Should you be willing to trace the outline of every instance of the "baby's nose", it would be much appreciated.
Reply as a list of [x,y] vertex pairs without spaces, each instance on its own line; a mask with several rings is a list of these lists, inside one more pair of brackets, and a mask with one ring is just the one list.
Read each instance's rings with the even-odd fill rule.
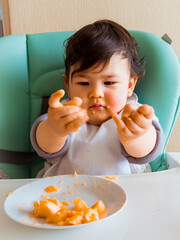
[[103,98],[104,96],[104,94],[103,89],[97,87],[95,88],[94,88],[90,91],[89,96],[89,98]]

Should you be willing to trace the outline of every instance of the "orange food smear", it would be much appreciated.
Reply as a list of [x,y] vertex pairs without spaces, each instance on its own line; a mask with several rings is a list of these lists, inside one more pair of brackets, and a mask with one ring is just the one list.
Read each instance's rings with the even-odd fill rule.
[[106,163],[106,167],[108,168],[112,168],[111,167],[110,165]]
[[76,171],[75,171],[73,175],[73,177],[77,177],[78,175]]
[[30,218],[31,221],[38,222],[38,219],[36,218]]
[[128,116],[130,115],[124,115],[122,116],[128,120],[130,120],[132,119]]
[[119,178],[120,177],[115,176],[109,177],[111,176],[105,176],[105,178],[111,180],[115,180]]
[[29,204],[28,202],[24,202],[26,203],[22,204],[22,206],[25,206]]
[[10,192],[6,194],[7,197],[13,194],[11,193],[13,192]]
[[103,189],[104,189],[104,186],[101,184],[98,186]]
[[81,184],[79,183],[74,183],[74,186],[79,187],[80,187]]
[[75,205],[74,209],[70,210],[70,209],[64,207],[64,205],[69,205],[69,203],[67,202],[62,202],[54,198],[53,199],[49,198],[35,202],[34,203],[34,209],[28,213],[35,215],[35,218],[42,217],[40,218],[45,218],[47,224],[48,223],[53,224],[61,226],[66,225],[74,225],[88,223],[90,222],[99,220],[100,215],[104,213],[106,210],[104,203],[101,200],[96,202],[93,206],[89,208],[87,204],[83,200],[78,198],[74,199],[74,205]]
[[61,187],[50,186],[44,189],[44,191],[48,193],[50,193],[60,191]]
[[66,206],[71,206],[71,204],[69,202],[65,201],[63,201],[62,204]]
[[16,208],[18,208],[22,210],[24,210],[24,208],[20,206],[16,206]]
[[28,219],[24,218],[21,220],[24,222],[28,222]]
[[75,129],[74,132],[78,132],[79,130],[80,129]]

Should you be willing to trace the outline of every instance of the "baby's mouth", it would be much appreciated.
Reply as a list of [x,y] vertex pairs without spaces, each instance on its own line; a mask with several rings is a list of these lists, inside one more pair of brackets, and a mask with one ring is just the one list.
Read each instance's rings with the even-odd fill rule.
[[95,110],[103,110],[105,107],[103,105],[99,104],[92,104],[94,105],[90,106],[90,109]]

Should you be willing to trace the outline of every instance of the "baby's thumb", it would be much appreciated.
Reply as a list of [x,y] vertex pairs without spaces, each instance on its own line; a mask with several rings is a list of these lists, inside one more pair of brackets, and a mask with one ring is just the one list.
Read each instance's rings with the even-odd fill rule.
[[66,105],[71,105],[75,106],[80,107],[82,103],[82,99],[78,97],[74,97],[73,99],[63,104]]
[[61,102],[60,104],[60,99],[64,96],[65,92],[62,88],[61,90],[59,90],[52,94],[49,99],[49,107],[52,108],[57,108],[63,106]]

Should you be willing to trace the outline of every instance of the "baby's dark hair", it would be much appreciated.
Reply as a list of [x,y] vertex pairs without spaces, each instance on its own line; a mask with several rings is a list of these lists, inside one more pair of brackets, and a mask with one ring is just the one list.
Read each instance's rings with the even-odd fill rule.
[[106,65],[114,54],[121,54],[125,58],[129,59],[131,77],[136,77],[141,78],[144,74],[144,58],[139,59],[138,54],[138,46],[135,38],[131,36],[127,30],[119,24],[109,20],[100,20],[85,26],[78,31],[67,40],[66,51],[65,65],[66,69],[66,75],[69,80],[70,67],[76,63],[80,63],[80,67],[74,71],[79,72],[84,71],[97,64],[102,64]]

